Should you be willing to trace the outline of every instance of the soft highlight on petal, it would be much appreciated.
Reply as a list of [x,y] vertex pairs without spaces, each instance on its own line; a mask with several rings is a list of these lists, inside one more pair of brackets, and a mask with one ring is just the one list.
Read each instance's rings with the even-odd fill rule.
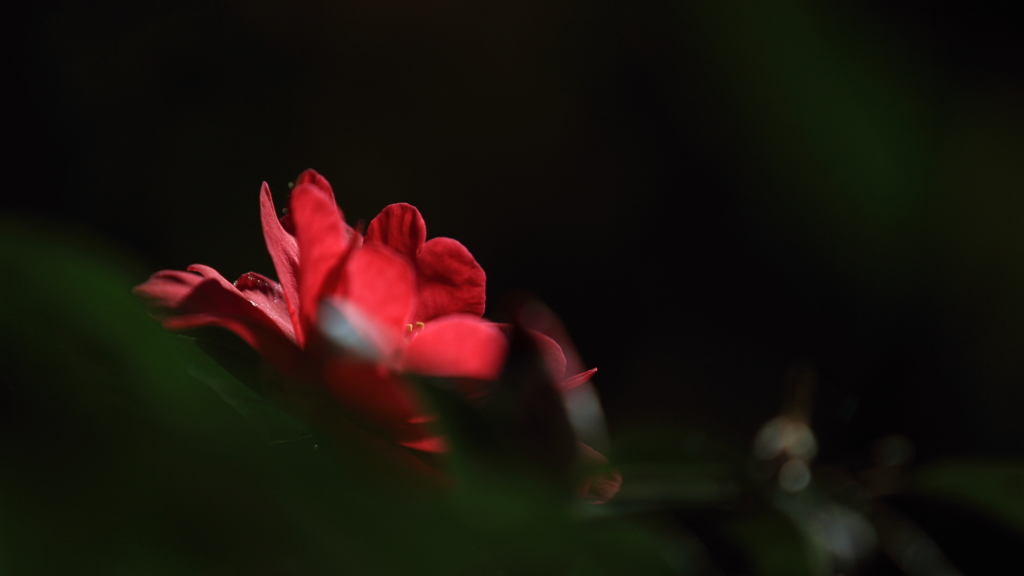
[[500,373],[508,350],[508,340],[496,325],[468,315],[452,315],[427,324],[422,331],[414,335],[402,353],[400,368],[408,372],[430,376],[475,378],[481,380],[495,380]]
[[383,329],[397,335],[403,335],[411,320],[416,301],[415,273],[407,259],[382,244],[368,242],[352,253],[345,265],[339,284],[331,290],[330,296],[336,296],[357,307]]
[[341,297],[333,297],[321,301],[318,319],[318,327],[328,345],[336,353],[354,361],[361,361],[369,363],[379,363],[391,361],[403,340],[403,332],[387,328],[367,314],[363,308]]

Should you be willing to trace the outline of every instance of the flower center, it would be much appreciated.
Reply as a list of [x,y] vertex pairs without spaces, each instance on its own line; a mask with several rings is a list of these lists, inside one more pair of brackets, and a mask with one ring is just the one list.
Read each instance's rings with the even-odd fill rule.
[[416,322],[413,324],[406,324],[406,334],[411,335],[418,332],[423,330],[425,327],[425,322]]

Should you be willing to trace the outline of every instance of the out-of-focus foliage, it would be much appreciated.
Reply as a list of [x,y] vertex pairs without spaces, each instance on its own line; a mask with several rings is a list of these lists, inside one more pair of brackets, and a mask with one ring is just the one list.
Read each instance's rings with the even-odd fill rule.
[[[621,493],[606,506],[572,504],[530,471],[529,440],[492,436],[484,420],[460,407],[440,387],[431,392],[455,451],[448,461],[455,485],[441,489],[354,434],[350,441],[327,440],[286,414],[235,377],[258,368],[258,358],[226,340],[218,350],[209,339],[201,351],[192,338],[162,332],[129,293],[134,265],[116,252],[81,235],[9,220],[4,227],[0,262],[14,280],[3,285],[3,301],[16,304],[3,313],[4,357],[0,483],[2,568],[8,572],[278,574],[296,573],[639,574],[751,573],[760,575],[874,573],[887,563],[909,573],[955,573],[936,541],[915,520],[886,501],[890,494],[907,493],[976,510],[996,523],[1022,531],[1019,463],[953,462],[912,470],[907,440],[894,437],[879,445],[874,463],[845,469],[807,467],[815,454],[799,420],[774,419],[760,432],[752,454],[699,430],[676,426],[638,426],[616,441],[616,463],[626,480]],[[425,393],[438,385],[424,381]]]
[[948,501],[953,504],[972,509],[996,522],[1014,530],[1024,539],[1024,461],[961,460],[935,463],[924,467],[918,471],[914,479],[915,491],[923,495]]
[[11,304],[2,316],[4,373],[0,447],[1,557],[4,573],[191,574],[439,573],[593,574],[670,573],[659,543],[643,530],[609,517],[591,517],[513,480],[471,485],[450,495],[353,438],[351,446],[326,442],[263,400],[197,348],[192,339],[163,332],[130,294],[135,267],[117,254],[75,234],[6,221],[2,235],[0,264],[16,280],[4,284],[2,299]]

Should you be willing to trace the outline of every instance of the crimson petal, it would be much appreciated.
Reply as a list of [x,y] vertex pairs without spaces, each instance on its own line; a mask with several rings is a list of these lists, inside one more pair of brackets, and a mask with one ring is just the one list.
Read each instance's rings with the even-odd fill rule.
[[466,248],[458,241],[448,238],[435,238],[425,243],[419,250],[416,259],[419,285],[420,303],[416,314],[417,318],[425,322],[438,317],[450,314],[462,313],[482,316],[485,309],[486,295],[486,276],[483,270]]
[[291,340],[296,343],[296,333],[289,312],[282,286],[270,279],[257,273],[249,272],[241,276],[234,284],[241,294],[254,305],[261,309],[274,322],[275,326]]
[[485,273],[470,253],[460,242],[447,238],[437,238],[426,242],[426,225],[419,211],[408,203],[398,203],[387,206],[371,222],[366,233],[366,240],[380,242],[406,256],[413,262],[417,272],[419,303],[414,319],[425,322],[450,314],[463,313],[481,316],[485,308]]
[[335,203],[331,191],[308,181],[295,186],[290,199],[291,215],[294,226],[301,265],[298,269],[297,285],[299,297],[298,313],[303,340],[307,344],[316,321],[319,301],[324,297],[325,287],[334,282],[340,273],[346,255],[351,245],[352,230],[344,223],[342,213]]
[[597,368],[593,368],[565,379],[559,384],[559,388],[564,392],[571,390],[589,381],[593,375],[597,372]]
[[398,203],[387,206],[370,223],[366,231],[365,240],[384,244],[415,262],[417,252],[424,243],[426,238],[426,228],[425,223],[419,211],[414,207],[406,203]]
[[169,270],[164,270],[155,273],[145,282],[132,289],[133,293],[144,298],[153,309],[157,316],[163,316],[169,313],[174,313],[197,285],[205,279],[201,276],[190,272]]
[[308,184],[318,188],[330,198],[331,202],[336,204],[336,200],[331,186],[325,178],[313,169],[307,169],[300,174],[295,183],[295,187]]
[[[148,298],[171,315],[163,320],[164,327],[174,330],[182,330],[208,326],[222,327],[235,333],[264,357],[281,373],[297,379],[307,379],[301,352],[287,333],[282,330],[280,324],[270,317],[265,310],[245,297],[238,289],[209,267],[194,264],[189,270],[197,273],[174,272],[166,271],[157,273],[148,281],[135,289],[136,293]],[[181,288],[187,285],[192,285],[185,294]]]
[[498,377],[508,351],[508,341],[499,327],[494,324],[469,315],[451,315],[426,324],[422,331],[414,335],[404,350],[400,362],[401,369],[418,374],[432,376],[472,378],[482,380],[493,380]]
[[261,198],[260,205],[262,226],[266,245],[276,270],[287,307],[288,314],[300,347],[304,342],[304,335],[301,329],[298,314],[300,298],[298,288],[299,250],[297,241],[293,235],[286,231],[278,217],[268,184],[264,182],[261,189]]
[[329,291],[331,295],[357,308],[375,324],[377,328],[394,344],[388,346],[389,350],[381,350],[386,354],[393,352],[411,320],[416,301],[414,270],[405,258],[382,244],[368,242],[351,254],[346,263],[338,285]]

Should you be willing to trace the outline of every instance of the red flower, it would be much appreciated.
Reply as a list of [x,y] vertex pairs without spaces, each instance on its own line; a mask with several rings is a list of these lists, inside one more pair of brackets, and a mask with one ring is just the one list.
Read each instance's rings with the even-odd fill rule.
[[[228,329],[244,340],[287,379],[309,386],[312,391],[326,390],[349,413],[407,447],[428,452],[444,451],[444,442],[428,427],[429,421],[403,374],[460,378],[465,384],[497,380],[509,349],[506,328],[482,319],[485,303],[485,273],[462,243],[444,237],[427,241],[425,224],[417,209],[405,203],[388,206],[369,224],[364,237],[345,223],[328,181],[310,169],[300,176],[290,196],[288,215],[279,219],[267,183],[261,189],[261,220],[264,234],[280,283],[250,271],[232,284],[209,266],[193,265],[186,271],[159,271],[134,291],[148,300],[168,329],[181,330],[210,326]],[[559,344],[537,331],[530,332],[552,382],[565,394],[588,380],[594,369],[565,379],[567,361]],[[595,501],[603,501],[617,490],[619,484],[594,477],[584,489]],[[585,446],[579,449],[584,460],[601,461],[601,456]],[[581,367],[570,348],[570,369]]]
[[498,376],[508,344],[499,327],[480,318],[485,302],[485,273],[464,246],[448,237],[425,241],[426,229],[418,210],[406,204],[390,205],[370,223],[365,239],[345,223],[328,182],[310,169],[301,175],[291,195],[288,216],[278,220],[268,185],[262,185],[261,210],[265,239],[281,284],[255,273],[244,274],[233,285],[208,266],[192,265],[185,271],[160,271],[134,290],[154,304],[166,328],[179,330],[210,326],[224,327],[241,337],[286,378],[326,388],[343,406],[408,447],[431,451],[442,449],[436,437],[424,426],[425,418],[400,373],[492,380]]

